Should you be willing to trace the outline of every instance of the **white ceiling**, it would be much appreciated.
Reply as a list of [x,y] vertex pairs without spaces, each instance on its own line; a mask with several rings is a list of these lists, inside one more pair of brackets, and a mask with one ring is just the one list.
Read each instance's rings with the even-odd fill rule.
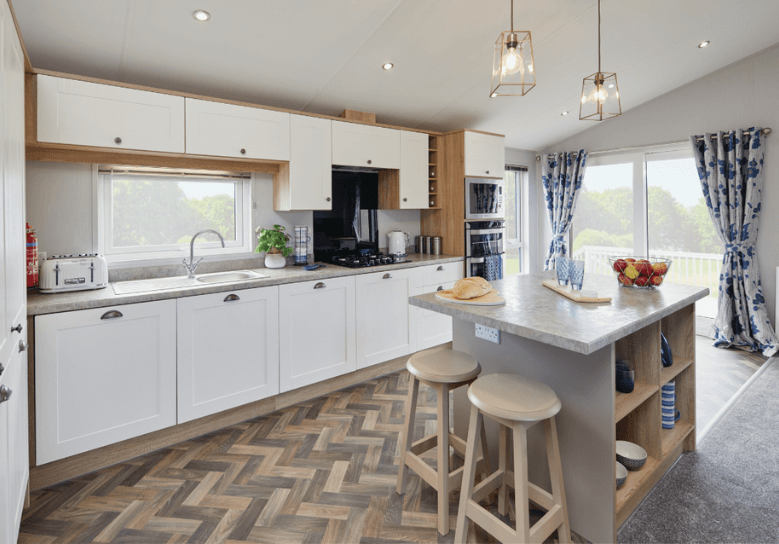
[[[377,113],[378,122],[434,130],[469,128],[506,134],[508,147],[538,150],[592,126],[592,122],[577,120],[582,78],[597,70],[597,2],[593,0],[515,1],[515,28],[532,31],[538,84],[527,96],[489,98],[493,43],[509,25],[509,0],[162,0],[13,0],[20,29],[34,67],[337,116],[345,108]],[[618,72],[623,112],[778,42],[779,0],[603,0],[603,70]],[[210,11],[211,20],[201,24],[191,16],[196,8]],[[394,62],[394,70],[381,70],[384,62]],[[712,40],[709,48],[697,49],[702,40]]]

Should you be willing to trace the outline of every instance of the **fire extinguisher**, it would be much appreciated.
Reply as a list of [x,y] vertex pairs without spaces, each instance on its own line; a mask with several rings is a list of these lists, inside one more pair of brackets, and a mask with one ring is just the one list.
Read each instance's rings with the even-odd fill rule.
[[27,288],[36,287],[39,283],[38,248],[38,243],[35,231],[27,222],[26,227],[26,258],[27,280]]

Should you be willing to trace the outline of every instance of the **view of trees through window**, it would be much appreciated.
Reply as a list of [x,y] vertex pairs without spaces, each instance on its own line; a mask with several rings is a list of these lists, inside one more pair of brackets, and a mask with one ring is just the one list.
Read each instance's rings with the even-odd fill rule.
[[[215,229],[228,241],[236,241],[236,191],[240,189],[240,184],[230,181],[181,181],[169,178],[133,175],[124,177],[114,176],[111,183],[112,247],[160,246],[189,243],[193,234],[204,229]],[[197,243],[214,241],[212,237],[198,238]]]

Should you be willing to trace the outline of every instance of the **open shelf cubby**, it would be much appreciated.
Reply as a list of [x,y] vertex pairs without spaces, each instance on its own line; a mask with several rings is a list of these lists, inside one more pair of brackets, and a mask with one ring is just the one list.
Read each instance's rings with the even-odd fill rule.
[[[695,320],[694,305],[690,305],[617,341],[615,348],[615,359],[626,363],[635,373],[635,383],[633,392],[626,394],[615,392],[614,403],[615,438],[636,443],[646,450],[648,456],[645,465],[639,471],[628,471],[626,482],[619,490],[615,489],[616,529],[622,524],[683,451],[694,451],[696,438],[695,427]],[[676,408],[681,414],[673,429],[663,429],[661,419],[661,387],[674,379],[675,384]],[[661,333],[665,336],[670,345],[674,361],[672,366],[663,368],[661,361]]]
[[441,209],[438,191],[439,193],[438,184],[438,137],[434,136],[429,136],[429,150],[428,154],[429,158],[428,170],[429,176],[429,207],[426,209]]

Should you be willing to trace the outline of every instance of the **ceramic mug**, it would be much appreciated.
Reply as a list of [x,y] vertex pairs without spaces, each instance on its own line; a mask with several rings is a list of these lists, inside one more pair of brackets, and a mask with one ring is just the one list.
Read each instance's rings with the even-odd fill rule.
[[675,426],[675,422],[679,420],[681,415],[679,411],[675,409],[676,396],[675,393],[675,381],[671,381],[661,387],[661,421],[663,429],[673,429]]

